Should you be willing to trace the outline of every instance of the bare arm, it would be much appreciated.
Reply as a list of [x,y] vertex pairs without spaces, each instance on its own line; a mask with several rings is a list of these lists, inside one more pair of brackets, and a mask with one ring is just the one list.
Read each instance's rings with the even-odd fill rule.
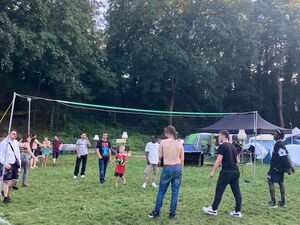
[[91,144],[88,138],[86,138],[88,147],[91,147]]
[[43,146],[44,148],[44,144],[40,143],[36,138],[35,141],[39,146]]
[[159,150],[158,154],[159,158],[159,165],[161,162],[162,157],[163,159],[163,149],[162,142],[159,146]]
[[33,157],[34,158],[36,158],[33,153],[30,147],[30,145],[31,144],[27,143],[27,153]]
[[184,167],[184,149],[182,143],[181,145],[181,151],[180,155],[181,163],[182,167]]
[[100,153],[100,150],[98,146],[98,142],[97,144],[96,151],[99,159],[102,159],[102,157]]

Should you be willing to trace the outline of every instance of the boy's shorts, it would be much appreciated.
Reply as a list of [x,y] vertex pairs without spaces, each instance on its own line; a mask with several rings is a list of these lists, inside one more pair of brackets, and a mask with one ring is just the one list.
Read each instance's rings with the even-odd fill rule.
[[115,172],[114,176],[116,177],[120,176],[118,177],[123,177],[124,174],[119,173]]
[[272,183],[283,183],[284,181],[284,172],[277,171],[273,169],[270,169],[268,173],[268,177],[267,175],[268,181],[270,181]]

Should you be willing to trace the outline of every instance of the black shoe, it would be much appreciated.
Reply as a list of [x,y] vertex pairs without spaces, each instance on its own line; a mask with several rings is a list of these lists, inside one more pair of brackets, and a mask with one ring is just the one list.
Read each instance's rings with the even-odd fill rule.
[[[3,189],[1,192],[1,194],[5,199]],[[10,200],[10,198],[8,194],[7,198]]]
[[7,198],[4,198],[3,202],[4,204],[8,204],[12,202],[11,201],[9,197],[5,197]]
[[169,219],[176,219],[176,214],[169,214]]
[[271,201],[268,203],[268,207],[271,208],[277,208],[277,205],[275,201]]
[[20,189],[16,186],[13,186],[12,189],[16,190]]
[[148,213],[148,217],[152,219],[157,219],[155,218],[159,217],[159,213],[155,213],[153,210],[149,215]]
[[279,207],[286,208],[287,206],[285,202],[279,201],[278,200],[278,205]]
[[23,183],[22,187],[28,187],[28,185],[24,184]]

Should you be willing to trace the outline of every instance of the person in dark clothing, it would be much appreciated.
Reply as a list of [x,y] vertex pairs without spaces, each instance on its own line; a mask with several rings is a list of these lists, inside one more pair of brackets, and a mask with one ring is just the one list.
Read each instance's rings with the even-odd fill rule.
[[219,176],[217,184],[216,189],[213,205],[208,207],[203,207],[202,210],[206,213],[212,215],[217,216],[217,209],[221,201],[224,192],[228,184],[230,185],[232,191],[235,198],[236,203],[235,210],[229,213],[231,216],[240,218],[242,216],[241,212],[242,198],[239,185],[239,179],[240,175],[239,170],[237,164],[237,151],[235,147],[229,142],[229,134],[227,130],[222,130],[219,136],[219,140],[222,144],[218,147],[218,155],[212,171],[209,175],[212,178],[215,172],[222,163],[222,169]]
[[267,177],[271,199],[271,200],[268,204],[269,208],[273,208],[277,207],[277,205],[275,197],[275,188],[274,183],[278,183],[280,188],[281,199],[282,200],[278,202],[278,206],[282,207],[286,207],[285,197],[284,174],[285,172],[289,174],[290,175],[294,173],[295,171],[289,157],[289,154],[286,147],[282,141],[283,137],[284,139],[284,135],[281,130],[277,130],[273,135],[274,139],[276,143],[273,150],[272,155],[270,166]]
[[104,131],[102,133],[102,138],[101,140],[97,142],[97,146],[96,146],[98,158],[99,172],[100,184],[103,185],[105,181],[105,177],[107,165],[109,160],[110,160],[111,154],[111,144],[107,139],[108,134],[106,133],[108,132]]

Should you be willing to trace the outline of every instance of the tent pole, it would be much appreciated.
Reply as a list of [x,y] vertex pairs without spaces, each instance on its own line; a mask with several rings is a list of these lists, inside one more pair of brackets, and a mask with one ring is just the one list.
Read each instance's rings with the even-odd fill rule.
[[[256,143],[257,139],[257,135],[258,131],[257,133],[258,121],[258,113],[259,112],[255,111],[254,118],[254,127],[255,143]],[[254,165],[253,172],[253,183],[256,183],[256,155],[254,150],[254,163],[253,167]]]

